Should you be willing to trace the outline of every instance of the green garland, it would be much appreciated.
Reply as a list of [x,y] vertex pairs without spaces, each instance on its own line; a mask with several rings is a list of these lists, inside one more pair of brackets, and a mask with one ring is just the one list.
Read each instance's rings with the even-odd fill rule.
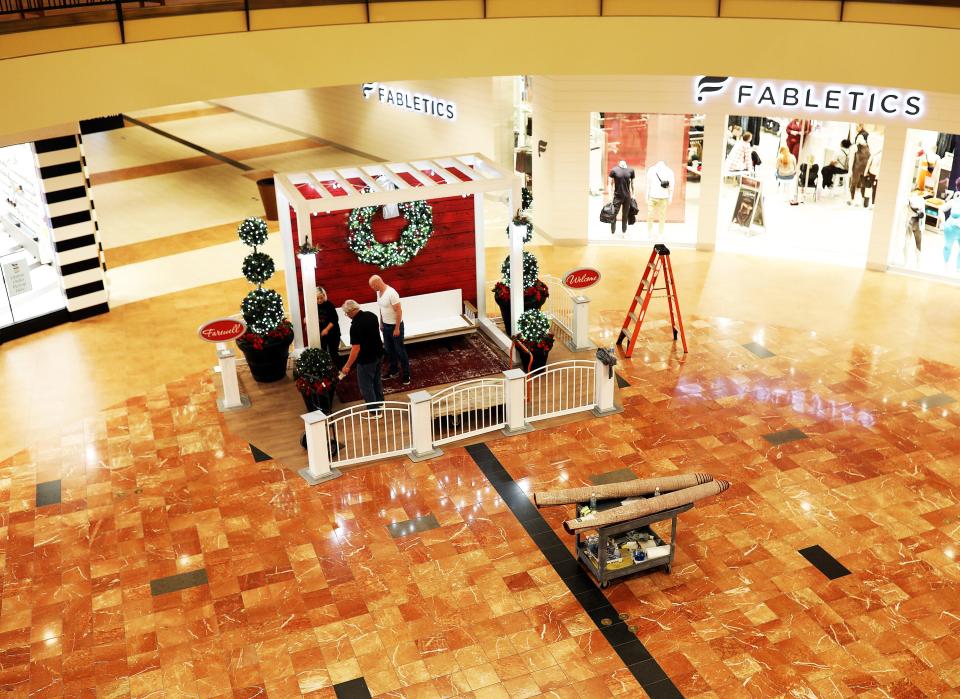
[[528,243],[532,240],[534,227],[532,221],[523,213],[518,213],[518,215],[514,217],[511,223],[506,228],[506,233],[508,238],[510,237],[512,226],[525,226],[526,230],[523,239],[523,243]]
[[399,203],[399,207],[408,224],[402,232],[398,241],[386,244],[378,242],[373,235],[372,221],[378,207],[372,206],[360,207],[352,210],[348,216],[347,224],[349,230],[348,245],[360,262],[377,266],[383,269],[404,265],[414,258],[426,245],[434,231],[431,205],[424,201]]
[[[531,252],[523,251],[523,285],[524,289],[534,285],[539,276],[539,265],[535,256]],[[506,286],[510,286],[510,258],[508,255],[504,260],[501,266],[501,273],[503,282]]]
[[521,190],[521,209],[525,211],[531,207],[533,203],[533,196],[531,191],[528,188],[524,187]]

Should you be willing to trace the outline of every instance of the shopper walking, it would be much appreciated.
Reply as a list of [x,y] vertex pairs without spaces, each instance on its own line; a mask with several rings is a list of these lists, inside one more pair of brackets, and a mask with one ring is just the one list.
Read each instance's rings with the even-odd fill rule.
[[369,280],[369,285],[376,293],[380,316],[380,327],[383,334],[383,340],[388,362],[386,378],[393,378],[399,374],[404,385],[411,384],[409,361],[404,342],[404,328],[402,308],[398,292],[392,287],[386,284],[379,275],[372,275]]
[[316,294],[321,340],[321,347],[328,352],[329,356],[335,367],[339,368],[341,363],[339,352],[341,337],[339,322],[335,306],[329,299],[324,288],[319,287]]
[[340,373],[345,377],[356,364],[358,386],[370,412],[360,416],[369,419],[380,417],[384,398],[382,378],[383,344],[380,337],[378,318],[371,312],[362,310],[357,302],[351,299],[344,302],[342,309],[345,315],[351,319],[350,336],[351,351]]

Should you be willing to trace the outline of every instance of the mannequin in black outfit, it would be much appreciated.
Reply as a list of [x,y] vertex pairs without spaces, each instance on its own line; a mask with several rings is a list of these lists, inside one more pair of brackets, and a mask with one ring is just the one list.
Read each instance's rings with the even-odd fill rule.
[[[622,160],[609,173],[613,189],[613,197],[614,213],[621,212],[622,233],[626,233],[629,222],[629,217],[631,202],[633,195],[633,184],[635,177],[634,169],[628,167],[626,161]],[[616,220],[611,221],[611,234],[616,235]]]

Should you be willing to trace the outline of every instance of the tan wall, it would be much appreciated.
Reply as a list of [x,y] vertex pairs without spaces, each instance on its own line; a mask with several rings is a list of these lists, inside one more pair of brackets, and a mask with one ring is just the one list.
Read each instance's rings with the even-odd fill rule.
[[[958,34],[951,29],[830,22],[723,18],[627,17],[588,18],[562,17],[374,23],[282,29],[136,42],[0,60],[0,78],[8,95],[18,95],[0,110],[0,133],[10,133],[107,114],[203,99],[330,85],[356,84],[365,80],[440,79],[449,77],[530,74],[603,74],[612,71],[651,75],[697,75],[707,69],[714,75],[754,75],[762,70],[763,77],[899,87],[960,93],[960,79],[948,71],[917,70],[917,62],[903,59],[917,46],[952,47]],[[635,37],[637,50],[612,64],[606,52],[594,49],[608,44],[612,35]],[[891,50],[807,51],[799,61],[795,52],[783,50],[783,36],[792,46],[887,47]],[[588,4],[570,2],[571,12]],[[52,48],[56,37],[47,36]]]
[[288,126],[378,158],[398,160],[471,152],[479,152],[509,166],[509,154],[504,153],[503,131],[511,129],[510,117],[512,108],[508,83],[506,92],[503,86],[507,79],[477,78],[418,81],[392,82],[387,85],[414,93],[428,94],[457,104],[458,118],[452,122],[379,102],[375,96],[364,100],[359,84],[217,99],[218,104]]

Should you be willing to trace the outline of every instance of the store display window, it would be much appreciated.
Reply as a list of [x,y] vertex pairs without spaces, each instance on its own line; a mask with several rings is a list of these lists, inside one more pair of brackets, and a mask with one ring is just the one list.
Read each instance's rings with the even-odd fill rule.
[[892,237],[889,264],[893,268],[960,280],[960,159],[955,157],[960,141],[960,135],[921,130],[908,130],[907,149],[897,207],[898,214]]
[[54,248],[44,206],[42,192],[34,154],[31,144],[21,144],[0,148],[0,328],[5,328],[64,310],[66,303],[59,273],[54,263]]
[[[624,240],[646,243],[665,242],[695,244],[699,211],[703,140],[703,115],[626,113],[601,112],[591,114],[590,157],[590,196],[589,239],[596,241]],[[629,191],[628,179],[631,172],[633,184],[632,197],[637,203],[635,222],[624,230],[623,217],[626,208],[621,201]],[[612,224],[600,222],[601,209],[612,202],[616,208],[616,219]]]
[[780,119],[746,116],[732,116],[728,118],[723,166],[717,249],[856,266],[865,265],[872,221],[872,211],[877,194],[883,147],[883,128],[875,125],[801,119]]

